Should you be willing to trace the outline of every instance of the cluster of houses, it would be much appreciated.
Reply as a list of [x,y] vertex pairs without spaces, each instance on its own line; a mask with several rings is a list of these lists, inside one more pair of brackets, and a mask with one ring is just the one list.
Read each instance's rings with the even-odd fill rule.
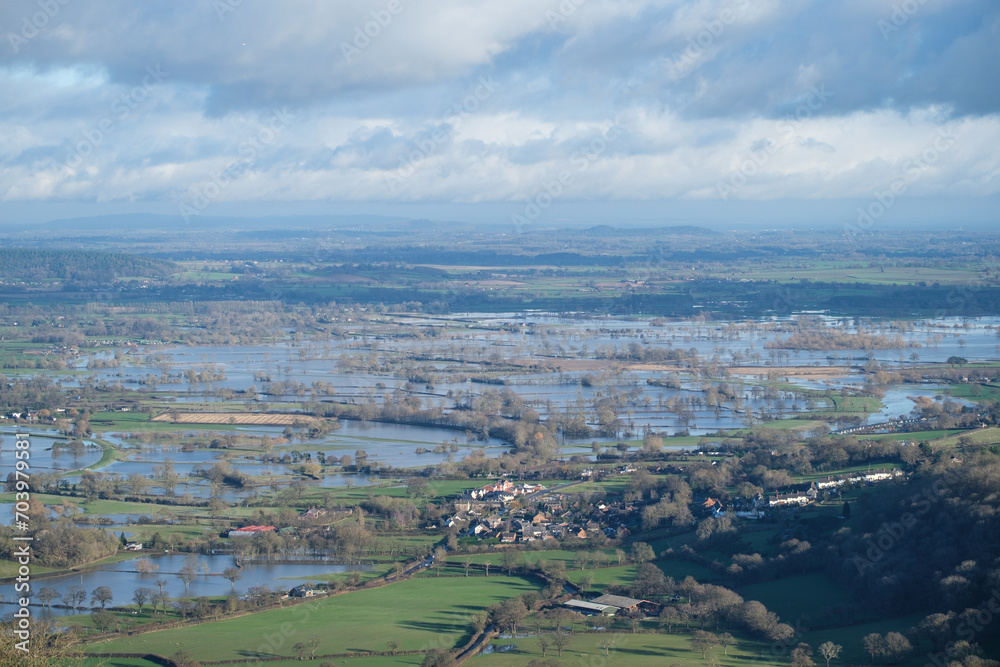
[[318,519],[324,517],[329,513],[327,509],[314,506],[309,509],[304,513],[300,517],[304,520],[309,520]]
[[764,496],[759,493],[750,498],[733,498],[726,502],[719,499],[709,497],[701,503],[702,512],[717,517],[735,516],[741,518],[754,520],[761,518],[766,507]]
[[835,488],[846,484],[859,483],[876,483],[899,478],[903,476],[903,472],[898,469],[877,469],[872,471],[853,473],[834,477],[834,476],[827,477],[821,480],[817,480],[815,484],[818,489]]
[[582,470],[580,474],[581,478],[590,479],[601,479],[613,474],[621,475],[635,472],[639,469],[632,464],[626,464],[609,469],[611,470],[596,469],[589,467]]
[[904,476],[903,472],[897,469],[877,469],[864,472],[859,472],[836,476],[830,476],[814,481],[807,490],[782,493],[777,493],[767,501],[770,507],[797,506],[804,505],[816,500],[821,490],[835,490],[842,486],[850,484],[872,484],[897,479]]
[[506,504],[521,496],[544,491],[546,487],[539,484],[533,484],[527,483],[515,484],[508,480],[501,480],[494,484],[487,485],[478,489],[467,490],[463,495],[464,498],[481,502],[496,501]]
[[445,521],[445,526],[468,530],[467,535],[485,539],[496,538],[502,543],[529,542],[540,540],[556,540],[570,537],[585,539],[601,531],[610,538],[621,538],[631,533],[626,525],[634,525],[639,515],[639,508],[632,503],[612,502],[581,506],[578,501],[567,507],[565,497],[560,494],[545,499],[533,508],[507,510],[501,502],[476,502],[466,499],[455,502],[455,514]]
[[899,469],[877,469],[865,472],[859,472],[836,476],[830,476],[815,481],[806,489],[777,492],[766,498],[759,493],[750,498],[734,498],[727,501],[711,497],[699,502],[702,513],[716,517],[733,516],[745,519],[760,519],[767,509],[794,506],[802,506],[817,500],[820,491],[833,490],[848,484],[871,484],[896,479],[904,475]]

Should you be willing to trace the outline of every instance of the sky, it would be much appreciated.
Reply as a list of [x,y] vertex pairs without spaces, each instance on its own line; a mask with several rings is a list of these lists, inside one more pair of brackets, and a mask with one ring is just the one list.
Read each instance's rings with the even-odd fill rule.
[[949,224],[996,221],[1000,191],[1000,8],[996,0],[281,0],[102,0],[6,0],[0,7],[0,224],[102,213],[159,212],[189,224],[206,215],[271,213],[394,212],[403,215],[534,224],[575,219],[613,223],[774,217],[806,225],[814,218],[840,219],[862,231],[883,221],[918,218]]

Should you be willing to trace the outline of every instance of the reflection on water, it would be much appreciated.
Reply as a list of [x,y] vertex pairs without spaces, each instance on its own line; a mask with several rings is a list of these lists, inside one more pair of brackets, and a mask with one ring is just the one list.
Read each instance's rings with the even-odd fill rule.
[[[243,595],[253,586],[267,586],[273,590],[285,590],[325,574],[369,570],[371,565],[245,563],[234,585],[220,575],[224,569],[234,566],[234,557],[223,555],[195,555],[198,575],[186,589],[179,573],[188,556],[181,554],[142,554],[144,557],[150,558],[159,569],[149,574],[141,574],[135,570],[135,560],[104,565],[89,571],[46,577],[35,577],[32,584],[33,604],[40,605],[36,595],[43,588],[51,588],[62,596],[70,586],[82,586],[87,593],[89,603],[91,592],[99,586],[108,586],[113,592],[112,606],[133,604],[132,597],[137,588],[146,587],[157,590],[159,581],[163,581],[163,591],[172,598],[185,597]],[[73,614],[73,609],[53,608],[47,612],[55,616]],[[53,604],[62,604],[61,600],[55,600]],[[85,613],[88,609],[76,613]]]

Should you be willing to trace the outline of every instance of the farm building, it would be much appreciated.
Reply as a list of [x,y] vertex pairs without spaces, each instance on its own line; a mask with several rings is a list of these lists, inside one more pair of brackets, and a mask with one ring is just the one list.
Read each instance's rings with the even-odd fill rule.
[[277,529],[273,526],[261,526],[251,525],[240,528],[231,530],[226,535],[231,538],[236,537],[255,537],[267,532],[272,532]]
[[589,615],[599,615],[614,616],[619,611],[618,607],[579,600],[570,600],[563,605],[567,607],[584,614]]
[[630,615],[642,611],[646,612],[653,611],[660,606],[656,603],[644,600],[615,595],[603,595],[591,601],[594,604],[616,607]]

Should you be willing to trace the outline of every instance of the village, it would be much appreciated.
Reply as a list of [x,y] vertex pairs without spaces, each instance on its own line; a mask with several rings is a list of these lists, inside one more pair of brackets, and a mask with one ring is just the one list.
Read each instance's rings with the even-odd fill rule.
[[[541,485],[503,480],[479,488],[466,490],[453,505],[453,514],[443,521],[444,528],[457,530],[461,535],[500,545],[572,538],[580,540],[592,539],[599,534],[610,540],[623,539],[641,528],[642,501],[622,499],[583,504],[578,500],[570,502],[565,494],[552,491]],[[878,469],[821,478],[795,488],[782,489],[768,494],[758,493],[749,498],[731,497],[726,499],[695,495],[691,504],[692,523],[706,516],[758,520],[776,511],[804,507],[819,500],[838,496],[842,488],[853,485],[870,485],[899,479],[905,476],[899,469]]]

